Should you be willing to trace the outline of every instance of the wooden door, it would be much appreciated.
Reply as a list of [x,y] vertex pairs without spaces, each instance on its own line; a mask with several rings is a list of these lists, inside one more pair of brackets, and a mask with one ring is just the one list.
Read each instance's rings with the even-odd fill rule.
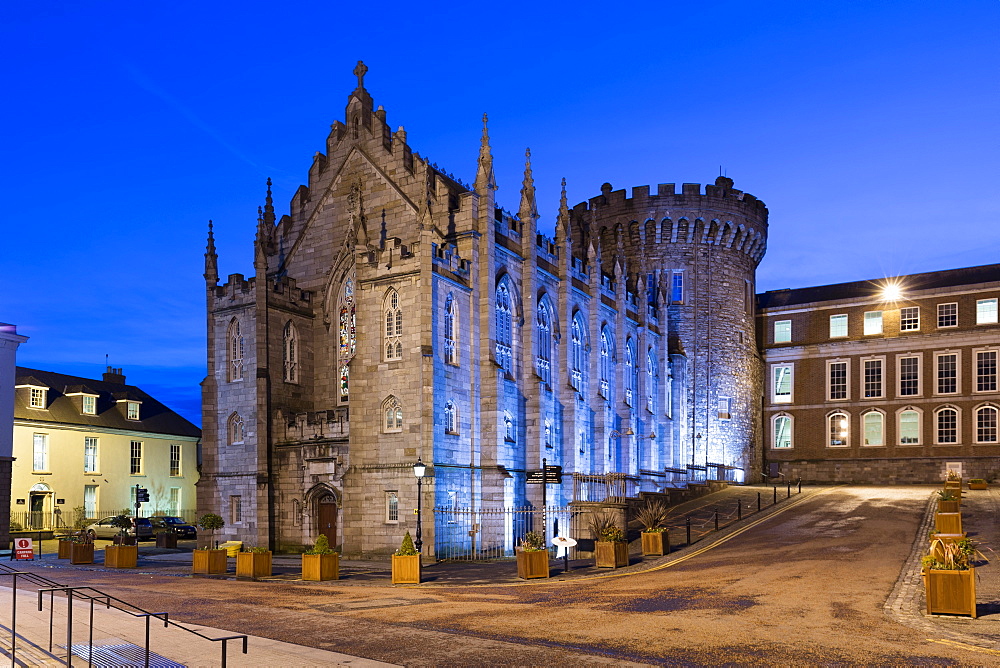
[[337,514],[338,508],[336,503],[336,499],[332,496],[325,496],[318,501],[318,533],[324,534],[327,538],[331,547],[337,546]]

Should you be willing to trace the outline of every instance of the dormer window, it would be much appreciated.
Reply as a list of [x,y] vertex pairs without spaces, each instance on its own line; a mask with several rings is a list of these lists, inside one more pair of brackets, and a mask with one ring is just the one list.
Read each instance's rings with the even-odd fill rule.
[[38,408],[42,409],[46,408],[47,402],[47,389],[34,387],[30,387],[30,391],[29,406],[32,408]]
[[82,395],[82,408],[81,412],[86,415],[96,415],[97,397],[90,395]]
[[139,420],[139,402],[128,401],[127,404],[127,411],[126,415],[127,419],[132,420]]

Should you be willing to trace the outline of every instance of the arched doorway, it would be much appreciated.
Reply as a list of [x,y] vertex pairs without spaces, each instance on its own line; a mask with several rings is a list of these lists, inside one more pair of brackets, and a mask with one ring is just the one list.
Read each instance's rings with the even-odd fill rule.
[[49,521],[49,515],[51,511],[51,501],[52,489],[45,483],[37,483],[29,489],[29,513],[28,524],[30,529],[43,529],[48,528]]
[[326,536],[331,547],[338,545],[337,531],[338,507],[336,498],[331,494],[327,494],[320,497],[317,501],[317,524],[316,531],[317,535],[322,534]]

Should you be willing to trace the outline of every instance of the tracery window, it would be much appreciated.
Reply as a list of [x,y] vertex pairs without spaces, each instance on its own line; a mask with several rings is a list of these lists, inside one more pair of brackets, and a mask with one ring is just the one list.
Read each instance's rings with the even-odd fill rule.
[[458,337],[458,329],[457,306],[453,296],[449,295],[446,300],[444,311],[444,357],[446,363],[458,365],[458,358],[456,344]]
[[383,426],[383,431],[387,433],[398,432],[402,432],[403,420],[403,414],[400,402],[395,396],[390,395],[383,403],[383,413],[384,417]]
[[658,370],[658,362],[655,349],[651,347],[648,352],[647,357],[647,375],[648,379],[647,408],[650,412],[656,414],[658,407],[659,381]]
[[551,348],[551,316],[546,302],[540,302],[537,311],[537,373],[544,382],[550,382]]
[[512,373],[512,318],[511,297],[506,284],[502,283],[497,287],[495,308],[496,314],[496,362],[508,373]]
[[243,379],[244,341],[241,332],[241,326],[239,320],[234,318],[230,323],[227,335],[228,343],[228,363],[229,370],[228,372],[230,381],[238,381]]
[[601,330],[600,353],[600,384],[599,389],[602,396],[609,400],[613,398],[614,362],[614,341],[613,337],[606,327]]
[[449,401],[445,404],[444,411],[444,429],[447,434],[458,434],[458,426],[456,406],[453,401]]
[[342,401],[347,401],[349,397],[349,364],[342,364],[340,368],[340,393]]
[[298,349],[297,332],[295,327],[291,321],[288,321],[284,327],[283,336],[283,377],[285,382],[294,383],[298,383]]
[[242,418],[239,414],[234,412],[230,417],[228,421],[228,441],[229,445],[242,444],[244,441],[244,422]]
[[354,355],[356,347],[356,321],[354,287],[354,282],[352,278],[348,278],[344,285],[341,301],[339,320],[339,341],[341,358],[347,358]]
[[515,443],[516,441],[516,431],[513,418],[509,412],[505,412],[504,417],[504,436],[506,442]]
[[625,369],[626,377],[625,386],[625,403],[630,406],[634,406],[634,403],[637,396],[638,374],[635,346],[634,341],[630,338],[626,341],[625,358]]
[[552,429],[550,421],[546,420],[544,423],[544,444],[546,448],[553,448],[552,433]]
[[584,393],[586,388],[588,363],[584,336],[585,328],[581,314],[577,313],[573,319],[571,327],[571,375],[570,380],[573,387],[579,392]]
[[398,293],[395,289],[390,289],[384,301],[384,348],[386,360],[397,360],[402,359],[402,345],[401,340],[403,329],[403,316]]

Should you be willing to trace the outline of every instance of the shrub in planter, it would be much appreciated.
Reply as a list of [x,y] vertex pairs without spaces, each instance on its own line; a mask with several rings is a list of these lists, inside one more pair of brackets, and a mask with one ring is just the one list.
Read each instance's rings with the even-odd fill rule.
[[243,577],[255,579],[272,575],[272,553],[268,548],[252,546],[237,554],[236,571],[237,577]]
[[71,555],[71,551],[74,538],[70,536],[66,536],[59,539],[58,543],[57,558],[60,559],[69,559]]
[[663,526],[669,516],[669,510],[666,504],[661,501],[657,500],[648,502],[636,514],[636,522],[642,527],[641,540],[643,556],[661,556],[669,552],[669,537],[668,530]]
[[987,560],[971,540],[966,538],[955,542],[932,541],[927,554],[922,558],[923,576],[925,587],[927,614],[956,614],[977,616],[976,604],[974,564],[977,559]]
[[628,548],[625,533],[618,525],[614,517],[607,513],[592,513],[590,521],[590,530],[595,542],[595,567],[602,568],[617,568],[629,565]]
[[317,539],[315,545],[304,553],[302,559],[302,579],[309,581],[339,580],[339,554],[329,547],[329,543],[326,535],[320,534]]
[[549,554],[542,535],[533,531],[529,531],[521,539],[519,548],[516,553],[518,577],[523,579],[546,578],[550,577],[549,560]]
[[392,584],[419,584],[421,580],[421,556],[416,550],[409,532],[407,531],[399,549],[392,556]]
[[985,490],[989,488],[985,479],[974,478],[969,480],[968,484],[969,490]]
[[78,537],[72,542],[70,552],[70,560],[72,564],[92,564],[94,555],[94,546],[91,538],[87,534]]
[[[200,574],[223,574],[227,572],[227,559],[225,550],[213,549],[194,549],[193,554],[193,572]],[[199,518],[198,525],[210,532],[209,545],[212,545],[215,531],[224,527],[224,521],[222,517],[216,514],[208,513]]]

